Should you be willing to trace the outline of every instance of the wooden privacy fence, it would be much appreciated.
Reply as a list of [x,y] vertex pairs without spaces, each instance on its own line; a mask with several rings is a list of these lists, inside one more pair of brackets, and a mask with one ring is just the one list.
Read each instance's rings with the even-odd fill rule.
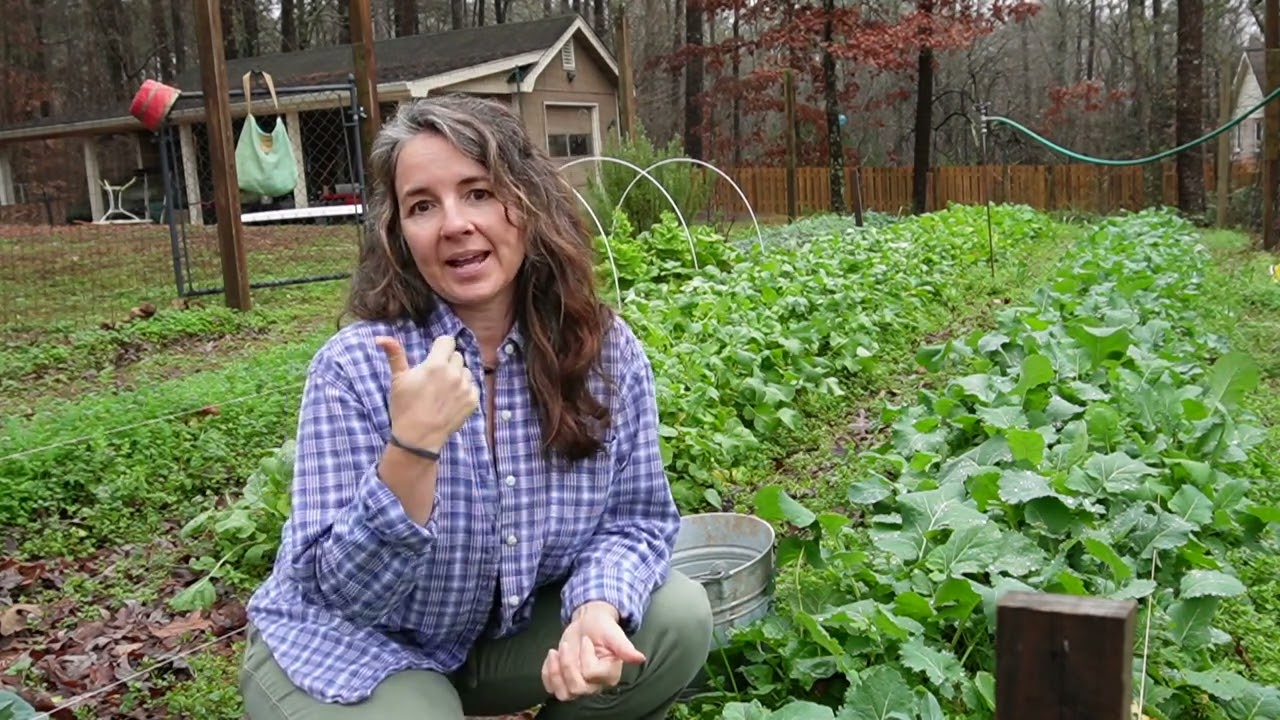
[[[1125,210],[1138,210],[1151,205],[1177,205],[1176,171],[1172,162],[1157,166],[1112,167],[1086,164],[1036,165],[943,166],[929,171],[926,210],[943,209],[949,204],[981,204],[987,200],[983,180],[990,182],[990,199],[996,203],[1020,203],[1042,210],[1069,210],[1104,214]],[[845,208],[852,213],[854,193],[860,187],[863,209],[895,214],[910,211],[913,198],[912,167],[862,167],[845,169]],[[787,215],[786,167],[744,167],[722,169],[739,184],[757,215]],[[824,167],[801,167],[796,170],[797,211],[802,214],[831,210],[830,170]],[[715,182],[710,204],[713,212],[737,215],[746,213],[736,192],[724,181],[708,174]],[[1230,189],[1234,190],[1257,183],[1257,170],[1246,166],[1233,166]],[[1214,164],[1206,162],[1205,179],[1208,196],[1212,202],[1216,180]]]

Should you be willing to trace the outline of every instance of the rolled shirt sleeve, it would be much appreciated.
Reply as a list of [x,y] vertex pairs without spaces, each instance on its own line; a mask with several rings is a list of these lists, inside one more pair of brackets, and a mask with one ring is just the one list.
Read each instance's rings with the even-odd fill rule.
[[636,342],[618,384],[618,406],[614,409],[613,460],[614,471],[603,516],[562,590],[562,622],[568,624],[575,609],[590,601],[605,601],[618,609],[621,627],[630,634],[638,629],[652,593],[667,580],[672,549],[681,522],[662,463],[658,435],[658,412],[652,366]]
[[377,467],[385,442],[369,408],[342,375],[341,369],[321,355],[313,365],[304,389],[298,427],[291,516],[286,527],[277,563],[286,563],[291,576],[309,600],[328,607],[353,622],[370,625],[382,619],[398,598],[409,592],[436,537],[436,508],[423,526],[411,521],[399,500],[378,475]]

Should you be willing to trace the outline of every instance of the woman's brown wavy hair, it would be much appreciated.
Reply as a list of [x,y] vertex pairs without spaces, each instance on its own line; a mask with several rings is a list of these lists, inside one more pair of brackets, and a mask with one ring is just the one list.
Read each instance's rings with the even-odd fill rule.
[[423,323],[440,301],[416,267],[401,234],[394,180],[399,152],[407,141],[422,133],[437,133],[489,171],[496,195],[507,207],[508,217],[518,217],[525,244],[525,259],[516,277],[515,318],[526,340],[528,377],[544,429],[545,447],[572,461],[591,455],[602,447],[602,434],[610,421],[607,407],[589,391],[588,376],[597,366],[611,314],[596,292],[592,238],[577,209],[573,192],[547,154],[531,140],[520,118],[505,103],[459,95],[445,95],[401,103],[395,115],[377,134],[368,162],[367,224],[345,312],[359,319],[393,321],[408,318]]

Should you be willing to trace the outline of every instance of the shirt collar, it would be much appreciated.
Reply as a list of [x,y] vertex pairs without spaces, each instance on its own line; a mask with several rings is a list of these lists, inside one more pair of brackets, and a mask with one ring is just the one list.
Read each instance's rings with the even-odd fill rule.
[[[452,309],[448,303],[437,299],[435,307],[426,320],[425,327],[430,337],[434,338],[444,335],[450,335],[467,343],[475,343],[474,333],[465,325]],[[523,353],[526,347],[525,339],[520,327],[521,323],[517,321],[512,326],[502,344],[510,343]]]

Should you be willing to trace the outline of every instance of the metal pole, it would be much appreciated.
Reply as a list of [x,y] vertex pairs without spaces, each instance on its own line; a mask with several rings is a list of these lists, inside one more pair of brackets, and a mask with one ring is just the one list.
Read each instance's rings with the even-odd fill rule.
[[362,210],[367,202],[367,190],[365,186],[364,160],[365,154],[362,118],[360,110],[357,81],[354,75],[349,75],[349,89],[351,101],[350,118],[350,125],[352,129],[354,161],[353,175],[360,190]]
[[176,225],[177,221],[174,203],[174,195],[178,190],[171,165],[173,158],[171,147],[173,125],[166,123],[160,129],[159,139],[165,214],[169,231],[174,278],[178,298],[184,296],[184,283],[180,255],[180,247]]

